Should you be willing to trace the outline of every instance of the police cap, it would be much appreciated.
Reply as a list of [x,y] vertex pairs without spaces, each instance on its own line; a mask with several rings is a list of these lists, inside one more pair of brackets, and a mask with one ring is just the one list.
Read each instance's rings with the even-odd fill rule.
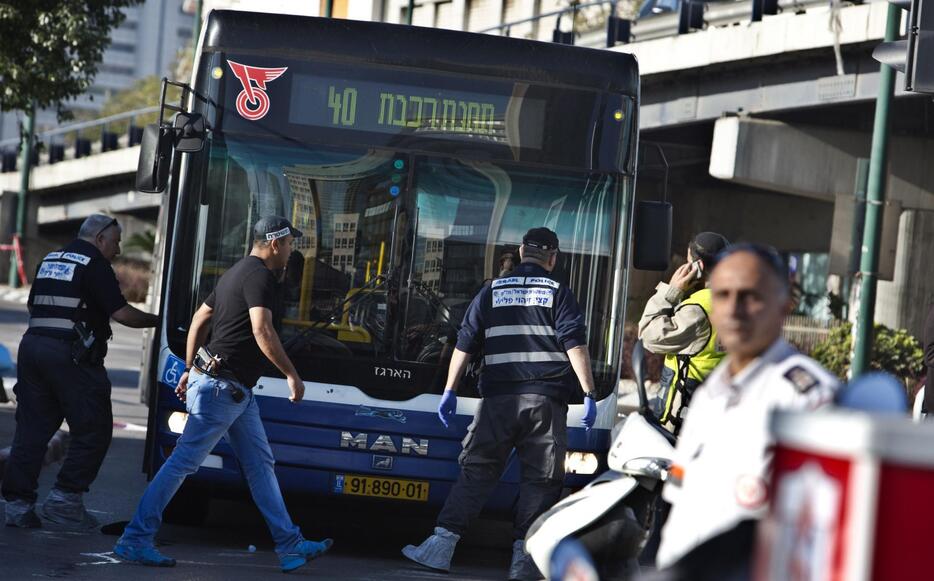
[[557,235],[550,229],[543,227],[531,228],[524,236],[522,240],[523,245],[533,247],[545,251],[557,251],[559,248],[559,241]]

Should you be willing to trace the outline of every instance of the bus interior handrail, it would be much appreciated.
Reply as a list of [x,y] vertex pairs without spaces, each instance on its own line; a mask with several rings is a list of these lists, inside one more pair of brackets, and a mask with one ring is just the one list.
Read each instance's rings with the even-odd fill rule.
[[354,293],[347,296],[325,316],[314,321],[309,322],[313,324],[302,331],[297,335],[287,340],[283,346],[287,352],[302,339],[313,332],[319,331],[325,329],[330,325],[334,323],[335,319],[344,312],[344,308],[355,301],[358,297],[362,296],[366,290],[375,290],[388,282],[389,278],[386,274],[379,274],[361,287]]

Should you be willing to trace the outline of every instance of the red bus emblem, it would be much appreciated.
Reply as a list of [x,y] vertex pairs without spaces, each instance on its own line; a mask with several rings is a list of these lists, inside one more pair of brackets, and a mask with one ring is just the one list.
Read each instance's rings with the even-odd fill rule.
[[236,108],[240,115],[246,119],[253,121],[263,118],[268,112],[270,108],[270,100],[266,92],[266,84],[278,78],[286,71],[288,67],[271,68],[248,66],[228,60],[229,65],[234,74],[240,81],[243,89],[239,94],[236,101]]

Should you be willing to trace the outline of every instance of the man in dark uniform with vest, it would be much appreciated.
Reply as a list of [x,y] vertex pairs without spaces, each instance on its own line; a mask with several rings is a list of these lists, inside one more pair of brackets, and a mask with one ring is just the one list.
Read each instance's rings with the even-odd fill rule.
[[[714,268],[717,255],[729,245],[722,235],[712,232],[703,232],[696,235],[688,245],[687,254],[688,262],[677,269],[668,284],[660,283],[655,294],[648,301],[639,324],[639,336],[648,351],[665,355],[660,387],[664,406],[660,419],[664,423],[671,423],[677,433],[681,425],[681,415],[689,404],[691,395],[725,356],[717,344],[716,331],[710,323],[711,303],[711,292],[708,286],[709,274]],[[674,405],[680,397],[680,405]]]
[[96,477],[110,444],[112,432],[111,384],[103,364],[111,334],[109,319],[133,328],[156,327],[158,319],[127,304],[110,263],[120,253],[121,229],[116,219],[105,215],[95,214],[86,219],[80,228],[78,238],[61,250],[48,254],[39,266],[28,298],[29,327],[21,341],[18,356],[16,431],[2,486],[2,493],[6,501],[6,526],[34,528],[42,525],[35,511],[39,475],[48,442],[65,419],[71,432],[69,449],[56,481],[42,508],[42,516],[54,523],[77,529],[95,528],[99,522],[84,509],[82,497]]
[[513,448],[520,462],[521,483],[514,524],[513,556],[508,579],[538,579],[542,577],[524,548],[524,538],[532,522],[558,500],[564,483],[568,402],[579,388],[585,392],[583,426],[592,428],[597,412],[584,317],[572,292],[549,275],[556,265],[559,242],[555,233],[546,228],[533,228],[524,236],[519,252],[521,262],[506,278],[498,278],[482,288],[465,314],[449,369],[447,384],[439,405],[439,417],[446,427],[456,411],[456,389],[469,361],[482,347],[485,365],[478,384],[483,397],[462,446],[460,476],[451,491],[438,518],[434,534],[417,547],[410,544],[402,550],[405,557],[432,569],[448,571],[456,544],[480,511],[498,482]]

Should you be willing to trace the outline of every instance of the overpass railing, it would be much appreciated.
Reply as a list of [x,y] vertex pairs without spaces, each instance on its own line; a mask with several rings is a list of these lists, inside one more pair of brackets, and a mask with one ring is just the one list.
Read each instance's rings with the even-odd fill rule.
[[[35,137],[36,143],[33,151],[32,166],[54,164],[65,160],[86,157],[91,155],[138,145],[142,139],[144,125],[155,121],[158,115],[159,106],[151,106],[88,121],[74,123],[54,129],[37,133]],[[0,141],[0,173],[16,171],[19,163],[21,139],[15,138]]]
[[[599,48],[688,33],[709,28],[747,24],[783,12],[802,13],[811,8],[826,8],[828,0],[597,0],[575,3],[560,9],[482,29],[476,32],[536,39]],[[862,0],[831,0],[830,5],[859,4]]]

